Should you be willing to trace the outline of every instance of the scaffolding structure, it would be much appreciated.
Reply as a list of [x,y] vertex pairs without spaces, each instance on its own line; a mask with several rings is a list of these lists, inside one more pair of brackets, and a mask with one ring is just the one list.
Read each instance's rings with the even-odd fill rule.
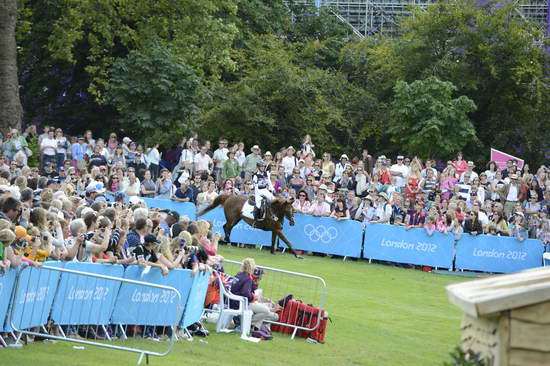
[[[410,7],[425,7],[437,1],[438,0],[294,0],[294,4],[309,5],[320,7],[328,7],[338,19],[348,24],[354,33],[360,36],[374,35],[378,34],[383,35],[390,35],[395,33],[397,24],[400,17],[410,15]],[[518,15],[525,19],[539,24],[541,28],[547,28],[547,19],[549,8],[549,0],[528,0],[524,1],[516,0],[512,0],[519,4]]]

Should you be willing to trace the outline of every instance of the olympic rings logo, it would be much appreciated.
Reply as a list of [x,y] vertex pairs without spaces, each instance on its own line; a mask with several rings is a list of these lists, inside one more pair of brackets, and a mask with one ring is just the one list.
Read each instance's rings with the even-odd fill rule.
[[311,241],[316,242],[320,241],[327,244],[337,238],[338,234],[338,230],[333,226],[329,227],[328,229],[322,225],[315,226],[311,224],[306,224],[304,227],[304,232],[306,236],[308,236]]

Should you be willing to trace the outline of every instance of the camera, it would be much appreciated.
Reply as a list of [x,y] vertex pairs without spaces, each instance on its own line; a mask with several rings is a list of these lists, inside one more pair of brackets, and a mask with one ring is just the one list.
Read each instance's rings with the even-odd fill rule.
[[15,242],[17,247],[24,249],[26,248],[28,244],[26,240],[22,238],[15,240]]
[[184,247],[185,254],[195,254],[199,252],[199,247],[197,246],[188,246]]

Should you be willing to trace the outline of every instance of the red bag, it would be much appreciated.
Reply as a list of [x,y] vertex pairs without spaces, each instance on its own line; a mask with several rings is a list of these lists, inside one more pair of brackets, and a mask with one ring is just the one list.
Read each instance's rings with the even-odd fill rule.
[[[323,344],[327,325],[328,315],[324,310],[300,302],[295,300],[290,300],[285,305],[283,309],[279,313],[279,318],[278,322],[291,325],[295,325],[306,328],[312,328],[316,327],[316,329],[310,331],[302,330],[298,330],[296,335],[305,338],[312,338]],[[294,327],[289,327],[273,324],[271,329],[281,333],[290,334],[294,331]],[[319,317],[321,319],[318,325],[317,324]]]

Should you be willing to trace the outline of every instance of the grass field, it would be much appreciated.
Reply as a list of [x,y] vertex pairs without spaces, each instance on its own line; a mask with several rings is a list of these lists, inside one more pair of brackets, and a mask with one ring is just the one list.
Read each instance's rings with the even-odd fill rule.
[[[151,365],[180,365],[184,364],[211,365],[365,365],[382,366],[441,365],[449,359],[447,354],[459,343],[459,326],[462,312],[447,301],[444,286],[464,279],[381,265],[310,256],[303,260],[297,260],[286,254],[271,255],[266,251],[228,247],[222,247],[219,252],[228,259],[241,260],[246,257],[255,257],[257,264],[321,276],[326,280],[328,287],[326,306],[332,320],[327,329],[326,343],[322,345],[311,344],[302,339],[291,340],[288,336],[274,333],[275,339],[256,344],[240,340],[236,334],[213,334],[203,343],[196,338],[193,342],[181,341],[176,344],[172,353],[164,358],[151,358]],[[0,365],[128,365],[137,363],[137,354],[109,350],[88,346],[83,350],[73,350],[74,343],[60,342],[56,344],[33,344],[20,349],[0,349]],[[151,347],[151,341],[134,341],[132,345]],[[166,346],[157,344],[152,347]]]

